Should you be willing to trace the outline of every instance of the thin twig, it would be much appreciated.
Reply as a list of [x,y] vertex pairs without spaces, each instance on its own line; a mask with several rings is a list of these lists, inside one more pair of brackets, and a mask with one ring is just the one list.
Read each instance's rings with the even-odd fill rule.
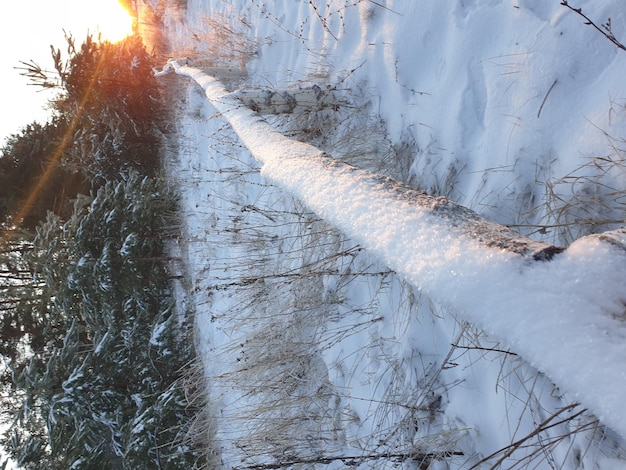
[[543,99],[538,111],[537,116],[537,118],[539,118],[542,110],[546,102],[549,95],[557,83],[557,79],[555,79],[552,85],[551,85]]
[[585,19],[585,24],[594,27],[598,31],[616,46],[620,49],[626,51],[626,46],[617,39],[614,35],[612,31],[611,24],[611,18],[609,17],[606,23],[600,27],[592,20],[586,15],[582,12],[582,8],[575,8],[570,5],[567,0],[562,0],[561,4],[579,15]]
[[495,348],[491,348],[475,346],[463,346],[456,344],[452,343],[451,346],[460,349],[473,350],[477,350],[495,352],[507,354],[515,356],[517,356],[517,354],[513,352],[506,350]]
[[569,417],[565,418],[553,423],[550,422],[563,413],[574,409],[579,406],[579,403],[573,403],[559,409],[543,421],[532,431],[529,434],[505,447],[494,452],[481,460],[468,470],[472,470],[478,468],[483,464],[495,457],[499,454],[503,454],[491,468],[498,468],[506,458],[510,457],[519,447],[530,439],[544,431],[574,419],[588,410],[584,409],[581,410]]
[[404,16],[402,14],[384,5],[383,4],[373,0],[367,0],[371,3],[381,8],[391,12],[400,16]]

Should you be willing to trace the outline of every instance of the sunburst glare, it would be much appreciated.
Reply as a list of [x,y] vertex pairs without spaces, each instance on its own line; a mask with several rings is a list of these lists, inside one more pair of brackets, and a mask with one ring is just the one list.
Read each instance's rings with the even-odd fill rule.
[[100,0],[96,2],[76,2],[76,6],[71,13],[72,19],[72,23],[79,24],[84,24],[94,36],[100,35],[102,39],[114,42],[121,40],[133,33],[133,19],[124,7],[116,0]]

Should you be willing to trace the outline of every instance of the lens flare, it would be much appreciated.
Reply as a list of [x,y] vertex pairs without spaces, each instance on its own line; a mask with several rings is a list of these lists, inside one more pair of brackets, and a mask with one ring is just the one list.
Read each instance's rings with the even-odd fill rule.
[[99,1],[89,2],[81,1],[80,5],[72,15],[80,18],[80,21],[83,22],[96,37],[100,35],[102,40],[107,40],[111,42],[116,42],[121,40],[133,33],[133,19],[125,8],[116,0],[97,0]]

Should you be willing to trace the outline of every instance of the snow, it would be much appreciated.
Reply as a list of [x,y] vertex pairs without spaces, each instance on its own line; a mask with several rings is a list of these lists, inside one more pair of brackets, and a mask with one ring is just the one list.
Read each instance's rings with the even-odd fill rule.
[[[344,235],[345,239],[321,238],[326,243],[359,245],[367,250],[345,259],[339,269],[392,270],[400,275],[365,276],[344,286],[329,274],[306,295],[329,301],[326,320],[302,326],[316,342],[317,360],[308,372],[338,397],[327,410],[337,427],[327,450],[330,455],[369,455],[363,449],[382,450],[370,442],[397,418],[401,423],[407,412],[388,403],[416,400],[414,410],[442,400],[444,412],[425,432],[449,434],[452,449],[463,448],[464,458],[452,459],[452,468],[463,468],[533,432],[541,424],[551,424],[580,411],[569,404],[579,402],[622,438],[626,437],[624,289],[626,278],[626,252],[594,236],[580,238],[549,262],[534,262],[509,252],[483,246],[465,232],[436,217],[430,208],[416,207],[364,172],[334,164],[316,147],[291,141],[245,108],[218,83],[194,67],[171,62],[171,66],[197,80],[212,103],[211,108],[192,87],[188,93],[188,111],[179,124],[186,144],[173,170],[180,181],[187,212],[188,261],[196,288],[199,337],[210,381],[238,374],[235,354],[255,332],[278,328],[274,316],[238,306],[236,295],[213,287],[241,275],[239,265],[247,255],[243,246],[215,246],[214,240],[228,241],[211,232],[223,228],[229,200],[239,199],[238,207],[259,207],[266,213],[289,205],[288,193]],[[217,12],[244,19],[253,37],[265,38],[258,57],[248,62],[249,83],[280,86],[317,80],[337,85],[354,99],[369,100],[393,143],[414,142],[409,179],[429,190],[442,189],[456,201],[497,222],[514,225],[546,225],[544,241],[567,244],[580,237],[559,228],[565,221],[543,206],[553,189],[568,204],[578,184],[601,182],[623,188],[624,173],[609,174],[601,181],[588,164],[592,157],[605,156],[626,130],[622,79],[626,68],[626,55],[557,2],[477,0],[457,3],[386,2],[384,8],[367,1],[319,3],[317,14],[304,0],[286,12],[272,1],[190,2],[185,20],[188,29],[202,31],[202,16]],[[242,410],[256,406],[246,384],[223,383],[210,390],[220,414],[218,438],[224,460],[241,458],[237,445],[249,428],[238,428]],[[618,450],[613,457],[597,443],[597,447],[574,435],[561,447],[555,444],[550,458],[558,468],[577,468],[577,458],[606,470],[623,464]],[[259,173],[229,180],[215,175],[231,167],[254,172],[255,164],[244,151],[233,160],[227,150],[224,117],[260,164]],[[294,233],[265,218],[263,228],[278,239],[263,255],[278,257],[283,268],[307,266],[305,261],[284,258]],[[613,34],[626,38],[626,19],[617,0],[598,5],[580,2],[586,13],[600,22],[611,16]],[[271,295],[278,313],[294,300],[280,292]],[[177,44],[190,40],[177,22],[169,26]],[[418,383],[439,393],[415,398],[410,391]],[[550,185],[583,169],[587,178]],[[436,304],[414,309],[408,304],[424,297]],[[517,454],[504,461],[506,469],[528,454]],[[552,440],[559,437],[556,429],[545,431]],[[415,430],[422,443],[431,441]],[[550,468],[548,458],[538,468]],[[305,246],[310,235],[300,235]]]

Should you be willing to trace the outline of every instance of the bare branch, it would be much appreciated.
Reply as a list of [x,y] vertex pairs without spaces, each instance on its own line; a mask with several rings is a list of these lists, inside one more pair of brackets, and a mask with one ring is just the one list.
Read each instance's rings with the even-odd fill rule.
[[567,0],[562,0],[561,4],[585,19],[585,24],[594,27],[598,31],[616,46],[620,49],[626,51],[626,46],[616,38],[612,31],[611,26],[611,18],[608,18],[607,22],[599,26],[592,20],[586,15],[582,12],[582,8],[575,8],[570,5]]
[[54,77],[54,72],[49,71],[44,69],[38,64],[32,60],[28,62],[20,61],[21,66],[13,68],[20,71],[20,75],[27,77],[31,81],[30,85],[38,86],[44,89],[60,87],[60,83],[58,78]]

